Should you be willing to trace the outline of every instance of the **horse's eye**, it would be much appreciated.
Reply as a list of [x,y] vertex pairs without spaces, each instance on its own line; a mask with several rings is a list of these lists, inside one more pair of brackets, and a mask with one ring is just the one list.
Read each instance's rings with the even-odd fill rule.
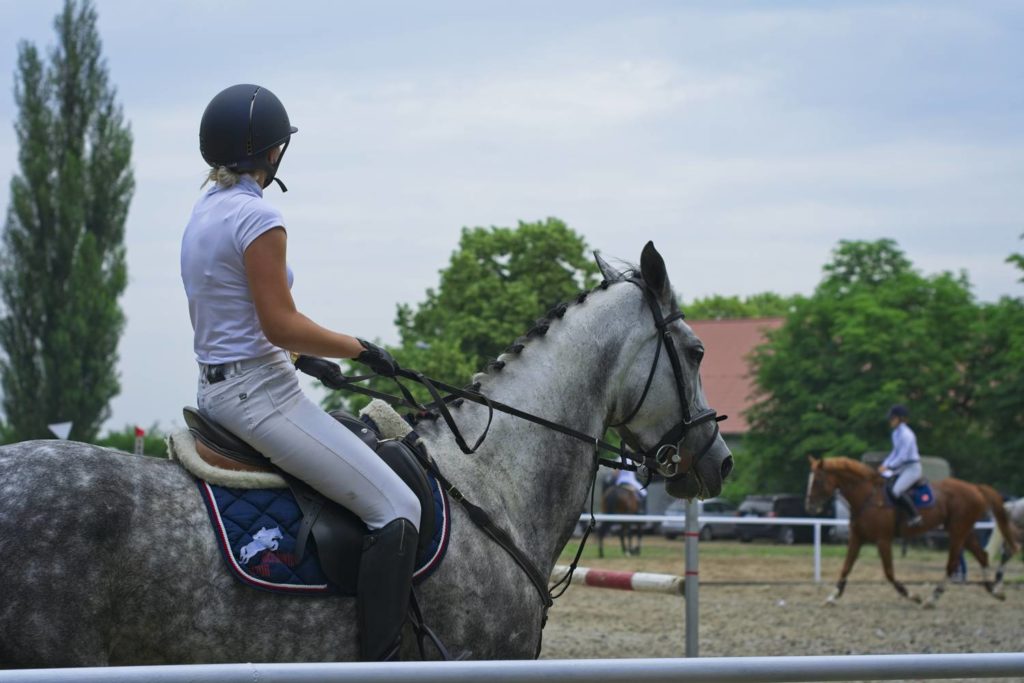
[[704,349],[701,347],[695,347],[688,349],[687,354],[691,362],[695,364],[699,364],[702,360],[704,356]]

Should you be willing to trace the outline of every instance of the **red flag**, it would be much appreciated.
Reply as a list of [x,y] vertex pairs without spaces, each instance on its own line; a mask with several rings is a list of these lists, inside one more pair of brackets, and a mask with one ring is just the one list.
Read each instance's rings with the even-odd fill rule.
[[145,436],[145,430],[137,426],[135,428],[135,435],[138,439]]

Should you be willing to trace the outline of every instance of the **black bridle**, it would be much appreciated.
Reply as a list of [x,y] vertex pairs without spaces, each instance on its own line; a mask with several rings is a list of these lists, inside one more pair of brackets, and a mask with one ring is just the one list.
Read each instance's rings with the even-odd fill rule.
[[[663,316],[657,296],[643,280],[631,277],[628,281],[639,287],[654,318],[659,340],[650,372],[639,400],[627,417],[611,427],[623,427],[634,418],[644,404],[654,380],[663,348],[671,364],[683,419],[667,431],[653,448],[638,451],[636,459],[645,463],[649,468],[658,470],[669,482],[684,478],[691,470],[697,478],[696,464],[708,453],[720,434],[718,423],[728,418],[724,415],[718,416],[715,410],[710,408],[702,410],[695,415],[691,415],[686,395],[686,385],[681,362],[671,336],[670,323],[686,318],[681,310],[676,310],[667,317]],[[690,429],[709,421],[715,422],[713,432],[701,448],[693,455],[684,450],[683,446]]]

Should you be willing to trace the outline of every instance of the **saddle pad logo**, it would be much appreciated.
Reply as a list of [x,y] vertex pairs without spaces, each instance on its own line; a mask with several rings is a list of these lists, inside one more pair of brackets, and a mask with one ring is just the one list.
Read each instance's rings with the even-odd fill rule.
[[284,537],[281,531],[277,526],[270,530],[263,526],[254,536],[252,541],[241,548],[239,555],[239,562],[243,565],[248,565],[249,561],[265,550],[277,550],[279,546],[279,540]]

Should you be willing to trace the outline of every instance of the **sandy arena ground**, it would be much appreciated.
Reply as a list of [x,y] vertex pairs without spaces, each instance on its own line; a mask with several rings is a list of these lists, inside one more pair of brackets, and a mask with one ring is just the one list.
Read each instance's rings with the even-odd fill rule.
[[[925,610],[899,597],[885,580],[874,546],[864,547],[837,608],[822,605],[834,585],[843,557],[823,557],[822,585],[813,584],[812,546],[806,545],[777,550],[793,556],[769,556],[777,551],[767,544],[715,541],[701,544],[700,656],[749,656],[1001,652],[1024,652],[1024,566],[1018,556],[1009,566],[1005,603],[992,599],[980,585],[949,585],[936,610]],[[676,657],[684,655],[685,600],[671,596],[572,586],[553,608],[545,631],[542,658],[595,658]],[[683,574],[683,543],[647,536],[641,558],[623,558],[615,542],[605,559],[587,558],[581,565],[605,569]],[[906,558],[896,557],[895,573],[915,594],[930,595],[932,583],[943,574],[944,553],[912,549]],[[980,579],[979,566],[968,558],[968,579]],[[723,582],[755,582],[776,581],[776,585],[729,585]]]

